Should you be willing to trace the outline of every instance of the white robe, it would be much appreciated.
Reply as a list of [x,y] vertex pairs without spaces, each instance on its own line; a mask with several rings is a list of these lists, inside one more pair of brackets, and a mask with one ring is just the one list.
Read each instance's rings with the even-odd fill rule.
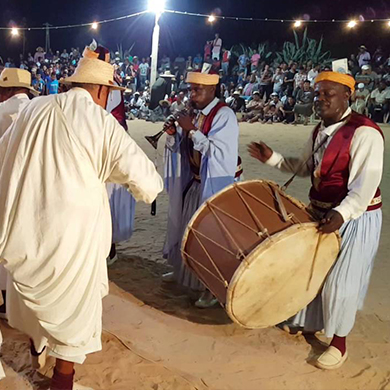
[[[112,231],[112,243],[116,244],[120,242],[129,240],[133,233],[134,228],[135,212],[136,203],[135,200],[127,190],[121,185],[111,183],[107,183],[107,190],[110,204],[113,230]],[[118,90],[112,90],[109,96],[106,110],[110,113],[123,103],[122,92]]]
[[110,211],[105,183],[108,181],[128,186],[136,200],[151,203],[163,188],[163,183],[153,164],[127,133],[123,130],[114,117],[93,102],[91,95],[83,89],[75,88],[66,93],[37,98],[22,110],[17,119],[0,141],[0,255],[12,277],[12,286],[8,291],[10,303],[9,319],[10,325],[26,333],[33,339],[36,349],[47,345],[52,354],[65,360],[81,363],[87,354],[101,349],[102,298],[108,293],[106,260],[111,244],[111,222]]
[[[4,102],[0,103],[0,137],[2,137],[5,132],[16,118],[19,111],[30,101],[28,95],[23,93],[20,93],[13,96]],[[0,264],[0,290],[6,290],[7,282],[7,272],[4,267],[4,266]]]

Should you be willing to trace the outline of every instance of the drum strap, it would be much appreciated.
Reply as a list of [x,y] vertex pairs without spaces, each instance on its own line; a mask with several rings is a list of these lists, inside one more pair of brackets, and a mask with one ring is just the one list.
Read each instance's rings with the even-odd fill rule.
[[296,177],[301,169],[312,159],[315,154],[316,153],[324,146],[327,141],[329,137],[330,136],[326,136],[322,141],[313,151],[309,157],[303,162],[295,172],[291,178],[283,185],[281,189],[282,191],[286,191],[287,189]]

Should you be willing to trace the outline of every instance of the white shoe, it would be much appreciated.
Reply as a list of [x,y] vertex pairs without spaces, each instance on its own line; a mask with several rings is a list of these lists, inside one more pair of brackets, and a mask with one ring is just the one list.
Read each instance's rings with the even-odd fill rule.
[[346,351],[344,355],[342,356],[341,352],[336,347],[330,346],[329,346],[327,350],[316,360],[315,365],[317,367],[324,370],[332,370],[337,369],[343,365],[346,360],[348,356],[348,352]]
[[107,260],[107,266],[112,266],[118,259],[118,257],[116,253],[115,256],[113,258],[107,257],[106,262]]
[[162,281],[168,283],[174,283],[176,281],[175,277],[174,272],[169,272],[162,275]]
[[47,347],[45,347],[43,351],[37,356],[35,356],[31,354],[31,364],[33,369],[35,370],[39,370],[45,367],[46,363],[47,351]]

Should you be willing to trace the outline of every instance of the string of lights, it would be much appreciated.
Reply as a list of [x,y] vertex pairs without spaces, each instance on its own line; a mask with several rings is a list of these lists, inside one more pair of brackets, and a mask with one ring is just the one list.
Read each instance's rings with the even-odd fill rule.
[[14,30],[24,31],[41,30],[45,30],[49,29],[50,30],[67,29],[85,27],[90,27],[96,29],[99,25],[118,21],[131,18],[136,17],[149,12],[150,11],[142,11],[136,13],[115,18],[108,19],[86,23],[56,26],[38,27],[18,27],[14,26],[12,27],[0,27],[0,30],[8,30],[12,32]]
[[[317,23],[338,23],[345,24],[350,29],[354,28],[363,23],[386,23],[389,28],[390,26],[390,19],[361,19],[361,18],[349,20],[343,19],[318,19],[308,20],[263,18],[243,17],[238,17],[209,14],[196,13],[181,11],[164,9],[162,12],[181,15],[204,18],[210,23],[214,23],[218,20],[228,20],[253,22],[276,23],[292,23],[294,28],[298,28],[306,24]],[[110,23],[139,16],[149,12],[149,10],[139,12],[119,17],[86,23],[55,26],[37,27],[19,27],[15,26],[11,27],[0,27],[0,30],[10,30],[12,35],[18,35],[19,31],[46,30],[53,30],[89,27],[95,30],[102,24]]]
[[354,20],[338,19],[312,19],[307,20],[287,19],[260,18],[241,17],[225,16],[211,14],[211,15],[204,14],[198,13],[194,13],[172,10],[165,10],[165,12],[170,13],[191,16],[198,17],[207,18],[209,22],[214,22],[219,19],[222,20],[250,21],[262,22],[291,23],[299,23],[298,27],[306,23],[346,23],[355,22],[356,24],[363,23],[386,22],[390,25],[390,19],[372,19],[362,20],[358,19]]

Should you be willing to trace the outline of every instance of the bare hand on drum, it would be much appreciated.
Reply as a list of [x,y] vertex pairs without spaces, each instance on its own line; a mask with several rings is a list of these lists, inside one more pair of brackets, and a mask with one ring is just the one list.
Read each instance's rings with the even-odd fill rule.
[[274,151],[263,142],[258,143],[254,142],[252,142],[252,143],[248,145],[248,151],[251,156],[256,159],[263,163],[264,163],[270,159]]
[[344,222],[342,215],[338,212],[334,210],[330,210],[320,222],[319,230],[323,233],[328,234],[332,233],[340,229]]

